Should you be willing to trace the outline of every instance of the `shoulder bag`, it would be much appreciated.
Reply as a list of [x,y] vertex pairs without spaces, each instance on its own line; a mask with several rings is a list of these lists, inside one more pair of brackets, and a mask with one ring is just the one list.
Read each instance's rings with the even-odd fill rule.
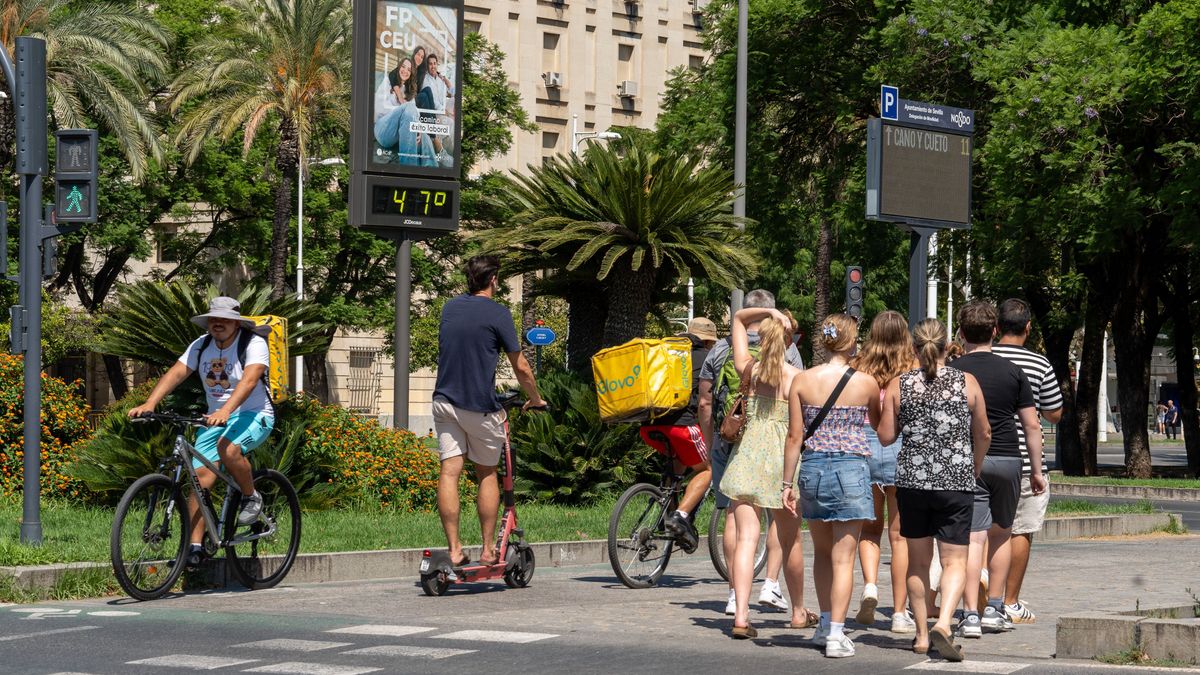
[[747,420],[747,399],[753,386],[751,374],[756,361],[751,360],[741,377],[740,387],[727,413],[721,422],[719,432],[720,437],[731,444],[737,444],[742,438]]

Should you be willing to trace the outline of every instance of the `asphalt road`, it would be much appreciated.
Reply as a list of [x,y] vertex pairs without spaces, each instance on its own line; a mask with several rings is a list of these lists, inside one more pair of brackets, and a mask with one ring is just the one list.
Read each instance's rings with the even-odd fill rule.
[[[761,636],[755,641],[732,641],[728,636],[729,619],[722,614],[726,589],[702,556],[676,558],[659,588],[632,591],[617,584],[608,565],[539,569],[529,589],[507,589],[500,581],[457,587],[441,599],[422,596],[414,580],[302,585],[255,592],[228,591],[179,595],[144,604],[120,598],[0,608],[0,673],[155,674],[192,671],[357,675],[361,673],[750,673],[759,674],[796,670],[837,673],[924,671],[1008,673],[1063,673],[1128,672],[1092,662],[1054,660],[1054,613],[1084,611],[1096,605],[1087,591],[1095,577],[1108,579],[1105,600],[1118,607],[1175,603],[1181,574],[1194,577],[1200,569],[1185,553],[1196,550],[1196,537],[1163,540],[1048,543],[1038,547],[1039,572],[1026,585],[1040,612],[1039,623],[965,643],[968,662],[958,667],[911,653],[908,638],[887,633],[883,610],[873,628],[856,627],[851,634],[859,653],[853,659],[829,660],[805,641],[812,632],[786,629],[782,614],[752,614]],[[886,571],[881,572],[881,605],[891,605]],[[1129,570],[1129,558],[1141,560],[1137,570]]]
[[[1187,466],[1186,452],[1181,440],[1176,444],[1161,444],[1156,442],[1151,444],[1151,451],[1152,465],[1156,467],[1172,467]],[[1097,456],[1097,464],[1102,467],[1121,467],[1125,465],[1125,456],[1123,446],[1119,443],[1103,443],[1098,447]],[[1047,465],[1053,468],[1057,468],[1057,464],[1052,439],[1045,447]]]

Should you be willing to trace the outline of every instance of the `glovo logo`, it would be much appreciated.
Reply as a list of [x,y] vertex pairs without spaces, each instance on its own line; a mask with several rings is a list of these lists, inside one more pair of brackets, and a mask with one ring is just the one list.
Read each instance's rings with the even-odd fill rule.
[[596,391],[601,395],[610,393],[614,393],[625,388],[630,388],[634,386],[640,376],[641,366],[635,364],[632,368],[632,374],[620,379],[602,380],[596,382]]

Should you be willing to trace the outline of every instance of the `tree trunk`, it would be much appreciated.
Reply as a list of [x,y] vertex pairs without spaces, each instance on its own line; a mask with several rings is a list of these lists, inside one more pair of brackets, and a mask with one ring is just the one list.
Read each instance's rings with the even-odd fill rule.
[[608,312],[601,288],[582,286],[578,291],[564,297],[568,304],[567,366],[570,371],[591,379],[591,357],[602,348],[602,338]]
[[[1173,333],[1177,380],[1180,390],[1181,405],[1180,410],[1189,474],[1200,478],[1200,416],[1197,412],[1196,366],[1193,362],[1192,355],[1195,342],[1195,325],[1189,301],[1174,302],[1172,309]],[[1174,273],[1174,294],[1176,298],[1193,298],[1187,257],[1176,266]]]
[[275,166],[278,171],[277,179],[273,187],[274,210],[272,228],[271,252],[268,273],[268,281],[272,289],[272,299],[281,299],[287,292],[286,274],[289,246],[289,229],[292,201],[291,187],[296,181],[300,158],[299,140],[294,122],[290,117],[285,116],[281,121],[279,127],[280,139],[275,158]]
[[602,342],[603,347],[619,345],[632,339],[644,337],[646,318],[652,306],[652,294],[655,272],[649,264],[644,264],[638,271],[633,271],[627,259],[611,271],[609,277],[611,282],[608,288],[608,312],[605,320]]
[[1108,321],[1108,309],[1102,296],[1094,292],[1089,294],[1088,304],[1085,313],[1084,333],[1073,416],[1075,424],[1073,431],[1077,436],[1084,475],[1097,475],[1098,426],[1101,422],[1098,412],[1100,388],[1107,385],[1101,379],[1103,360],[1107,356],[1104,352],[1104,336]]
[[331,403],[330,383],[327,374],[327,354],[323,352],[303,356],[304,366],[304,391],[323,403]]
[[525,272],[521,278],[522,289],[521,310],[521,329],[518,336],[523,345],[522,352],[528,362],[532,367],[536,362],[536,346],[529,343],[523,339],[525,332],[534,326],[536,315],[534,285],[537,279],[537,272]]
[[128,392],[128,386],[119,357],[112,355],[103,355],[103,361],[110,386],[115,399],[119,400],[125,396]]
[[[1076,322],[1058,323],[1052,321],[1056,303],[1060,305],[1071,305],[1064,314],[1078,318],[1083,312],[1081,299],[1074,295],[1066,299],[1047,288],[1035,284],[1030,286],[1027,296],[1044,343],[1046,355],[1054,370],[1063,400],[1063,413],[1056,430],[1055,441],[1055,453],[1058,468],[1068,475],[1085,475],[1086,471],[1083,448],[1080,442],[1079,429],[1076,413],[1077,403],[1075,385],[1072,376],[1071,347],[1077,326]],[[1068,268],[1070,264],[1064,251],[1063,267]],[[1094,471],[1095,457],[1093,453],[1092,464]]]
[[816,323],[811,333],[813,346],[812,366],[823,364],[829,357],[824,347],[822,331],[818,328],[829,314],[830,298],[830,284],[829,280],[833,241],[831,224],[828,217],[822,215],[819,226],[814,274],[814,318]]

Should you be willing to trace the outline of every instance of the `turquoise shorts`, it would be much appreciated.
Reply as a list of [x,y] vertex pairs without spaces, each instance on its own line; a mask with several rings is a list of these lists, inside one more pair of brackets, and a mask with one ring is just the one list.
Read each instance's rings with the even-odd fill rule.
[[[260,446],[269,436],[274,426],[274,417],[261,412],[244,411],[231,415],[225,426],[206,427],[198,432],[194,445],[198,453],[213,463],[219,463],[218,443],[221,438],[225,438],[235,445],[240,446],[243,455]],[[196,468],[203,466],[197,459],[192,462]]]

